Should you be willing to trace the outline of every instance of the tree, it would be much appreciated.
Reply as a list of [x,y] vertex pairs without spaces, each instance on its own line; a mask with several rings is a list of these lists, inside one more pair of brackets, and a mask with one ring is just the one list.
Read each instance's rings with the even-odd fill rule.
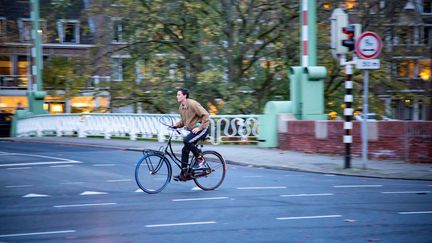
[[[214,106],[219,100],[223,100],[222,111],[230,113],[260,113],[267,100],[277,97],[284,99],[288,98],[287,65],[291,63],[291,59],[286,58],[296,53],[291,32],[286,32],[286,29],[292,29],[292,23],[298,16],[297,11],[297,5],[288,4],[283,1],[228,1],[224,0],[218,1],[197,0],[181,1],[148,1],[124,0],[120,3],[128,11],[128,17],[125,21],[126,32],[128,36],[130,52],[135,61],[144,63],[150,74],[158,73],[160,80],[171,80],[173,75],[169,72],[175,72],[176,86],[185,86],[191,88],[197,94],[197,98],[202,101],[209,100]],[[141,84],[148,88],[159,89],[152,84],[154,77],[148,76],[141,79]],[[165,56],[165,67],[155,65],[155,60],[161,60],[161,56]],[[145,100],[154,100],[153,96]],[[161,71],[167,71],[164,75]],[[238,102],[239,99],[246,102]]]

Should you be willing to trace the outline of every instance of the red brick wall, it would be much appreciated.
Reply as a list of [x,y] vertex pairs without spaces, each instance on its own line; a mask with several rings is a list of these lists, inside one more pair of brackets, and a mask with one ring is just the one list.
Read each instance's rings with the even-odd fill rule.
[[[428,121],[379,121],[377,124],[377,140],[369,140],[368,145],[368,156],[372,159],[391,159],[404,160],[410,162],[432,163],[432,122]],[[279,133],[279,149],[298,151],[309,153],[322,153],[343,155],[345,152],[345,146],[343,142],[344,129],[343,128],[343,121],[327,121],[327,137],[322,139],[315,138],[315,121],[287,121],[288,125],[288,133]],[[361,122],[354,121],[352,130],[353,140],[351,151],[354,156],[361,156]]]

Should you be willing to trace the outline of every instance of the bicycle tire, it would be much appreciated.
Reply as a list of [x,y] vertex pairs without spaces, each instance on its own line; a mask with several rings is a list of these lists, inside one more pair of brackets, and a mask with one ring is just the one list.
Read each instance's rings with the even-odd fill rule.
[[149,153],[151,154],[144,155],[137,163],[135,170],[135,179],[138,186],[141,189],[145,192],[151,194],[159,193],[166,187],[170,180],[172,175],[172,169],[170,164],[164,156],[159,154],[153,154]]
[[[211,150],[202,152],[204,158],[206,162],[206,167],[203,169],[194,169],[193,171],[194,181],[197,186],[203,190],[207,191],[214,190],[220,186],[224,180],[226,173],[227,168],[226,167],[226,163],[224,159],[220,154],[215,151],[209,151]],[[195,163],[195,158],[192,162]]]

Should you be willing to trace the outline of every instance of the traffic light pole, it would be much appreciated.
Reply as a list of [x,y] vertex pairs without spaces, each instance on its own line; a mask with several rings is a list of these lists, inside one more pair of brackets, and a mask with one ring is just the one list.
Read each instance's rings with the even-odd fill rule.
[[344,100],[345,104],[344,113],[345,118],[344,127],[344,134],[343,141],[345,146],[344,165],[345,169],[351,168],[351,155],[352,133],[353,124],[352,121],[353,113],[354,109],[352,108],[353,98],[352,90],[353,88],[353,83],[352,78],[354,61],[346,62],[345,55],[341,55],[340,60],[341,65],[345,66],[346,79],[345,84],[345,91],[346,89]]

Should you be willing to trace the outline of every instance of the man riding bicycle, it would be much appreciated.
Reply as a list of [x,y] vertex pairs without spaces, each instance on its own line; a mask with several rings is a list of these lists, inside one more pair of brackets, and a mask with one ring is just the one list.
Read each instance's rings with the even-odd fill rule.
[[187,179],[186,176],[186,171],[188,163],[189,158],[189,154],[191,151],[196,158],[197,163],[192,167],[196,169],[205,167],[205,162],[203,157],[199,150],[196,146],[196,144],[200,139],[204,139],[208,135],[209,117],[209,113],[204,109],[202,105],[193,99],[189,99],[189,90],[184,88],[177,89],[177,100],[180,104],[179,109],[181,120],[176,123],[172,128],[178,128],[185,127],[190,133],[183,138],[184,146],[182,150],[182,157],[181,161],[182,169],[179,175],[174,177],[174,180],[178,181]]

